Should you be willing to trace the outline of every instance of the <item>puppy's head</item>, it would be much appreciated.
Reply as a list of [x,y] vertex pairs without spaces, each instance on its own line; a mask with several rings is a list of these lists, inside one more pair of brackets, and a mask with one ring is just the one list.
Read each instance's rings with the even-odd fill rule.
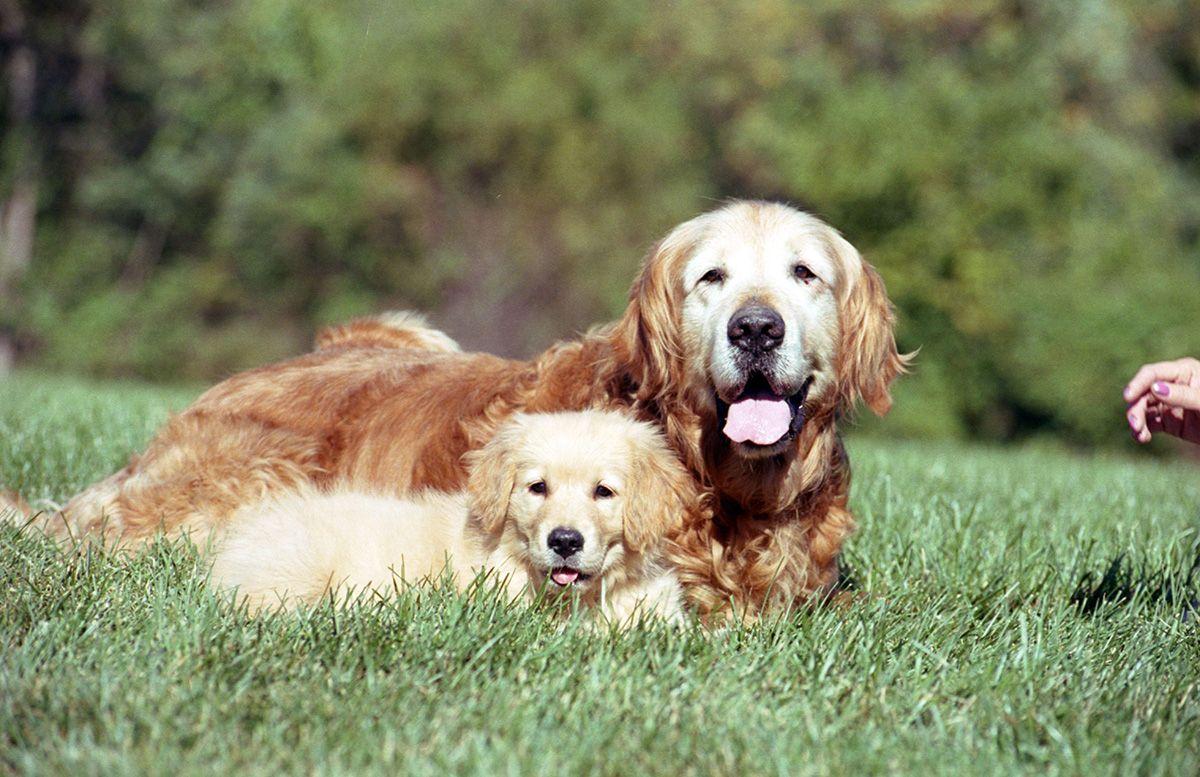
[[485,447],[468,455],[471,526],[525,567],[532,580],[545,581],[551,588],[584,592],[598,590],[600,579],[622,577],[633,573],[631,567],[647,555],[691,506],[693,482],[662,437],[652,426],[613,412],[589,411],[585,412],[518,415],[505,424]]

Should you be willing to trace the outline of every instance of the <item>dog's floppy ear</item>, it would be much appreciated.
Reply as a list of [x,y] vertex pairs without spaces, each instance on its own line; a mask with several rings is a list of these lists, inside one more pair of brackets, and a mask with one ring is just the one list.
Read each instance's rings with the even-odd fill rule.
[[881,276],[846,239],[831,229],[830,240],[832,251],[840,261],[848,288],[844,289],[839,303],[841,338],[837,361],[837,374],[839,407],[849,411],[860,398],[876,415],[884,415],[891,407],[890,383],[904,371],[911,356],[899,355],[894,335],[895,315]]
[[467,489],[470,520],[485,534],[496,535],[502,532],[515,482],[517,468],[514,455],[519,429],[518,423],[510,421],[486,444],[481,448],[466,454],[463,459],[469,470]]
[[650,252],[631,288],[627,310],[614,329],[614,342],[620,359],[637,385],[637,397],[645,401],[663,397],[671,387],[682,385],[683,359],[679,318],[682,299],[682,282],[680,277],[683,266],[699,238],[700,227],[697,218],[678,226]]
[[634,552],[643,552],[664,537],[672,527],[682,523],[687,512],[694,509],[697,498],[694,480],[659,434],[648,428],[631,438],[631,451],[629,475],[624,488],[623,532],[625,544]]

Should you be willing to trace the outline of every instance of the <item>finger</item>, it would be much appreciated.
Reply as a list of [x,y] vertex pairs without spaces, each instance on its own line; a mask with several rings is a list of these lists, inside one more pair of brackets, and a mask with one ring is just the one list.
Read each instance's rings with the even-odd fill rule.
[[1174,382],[1179,381],[1186,381],[1190,375],[1189,364],[1185,359],[1171,362],[1161,362],[1144,365],[1137,372],[1125,388],[1123,394],[1127,402],[1131,402],[1138,397],[1149,391],[1153,383],[1160,381]]
[[1152,383],[1151,390],[1155,398],[1164,405],[1187,410],[1200,410],[1200,389],[1183,383],[1168,382],[1159,380]]
[[1180,437],[1183,430],[1183,424],[1182,420],[1174,415],[1173,411],[1177,409],[1166,407],[1162,415],[1161,422],[1162,431],[1167,434],[1176,437]]
[[1134,416],[1129,418],[1129,425],[1128,430],[1132,439],[1136,442],[1141,443],[1147,441],[1144,437],[1149,434],[1145,421],[1139,422]]
[[1136,439],[1139,432],[1144,431],[1146,424],[1146,408],[1152,397],[1141,395],[1127,409],[1126,414],[1128,424]]
[[1161,431],[1166,431],[1166,427],[1167,417],[1164,413],[1164,407],[1157,403],[1152,402],[1147,405],[1146,416],[1146,430],[1152,434]]
[[1196,414],[1195,412],[1164,404],[1152,396],[1147,403],[1146,412],[1146,427],[1153,435],[1160,431],[1168,435],[1180,438],[1187,439],[1189,419]]
[[1173,418],[1182,418],[1185,411],[1184,409],[1172,406],[1163,402],[1157,395],[1152,392],[1149,396],[1147,403],[1147,419],[1152,414],[1160,416],[1164,423]]

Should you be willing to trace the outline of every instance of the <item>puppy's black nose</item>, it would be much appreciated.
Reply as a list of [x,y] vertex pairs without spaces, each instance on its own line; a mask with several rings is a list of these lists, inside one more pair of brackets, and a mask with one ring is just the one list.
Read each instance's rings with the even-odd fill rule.
[[760,304],[748,304],[738,309],[731,318],[728,325],[727,333],[730,343],[741,350],[752,353],[763,353],[774,349],[782,343],[785,333],[785,323],[777,312],[770,308]]
[[547,544],[549,548],[565,559],[584,547],[584,539],[581,533],[577,530],[564,527],[557,527],[550,532],[547,538]]

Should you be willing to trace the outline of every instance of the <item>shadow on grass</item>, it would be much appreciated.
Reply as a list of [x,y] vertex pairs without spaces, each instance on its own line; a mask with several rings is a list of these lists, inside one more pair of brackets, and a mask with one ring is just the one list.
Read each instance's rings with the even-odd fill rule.
[[845,558],[839,558],[838,577],[833,587],[833,593],[850,592],[857,592],[862,590],[854,569]]
[[1120,554],[1110,560],[1102,572],[1090,569],[1081,576],[1070,599],[1083,615],[1092,615],[1106,604],[1121,606],[1134,602],[1142,604],[1165,604],[1172,609],[1178,609],[1180,617],[1184,621],[1200,617],[1200,542],[1191,549],[1191,562],[1184,574],[1179,567],[1167,566],[1152,568],[1147,562],[1135,563],[1124,554]]

